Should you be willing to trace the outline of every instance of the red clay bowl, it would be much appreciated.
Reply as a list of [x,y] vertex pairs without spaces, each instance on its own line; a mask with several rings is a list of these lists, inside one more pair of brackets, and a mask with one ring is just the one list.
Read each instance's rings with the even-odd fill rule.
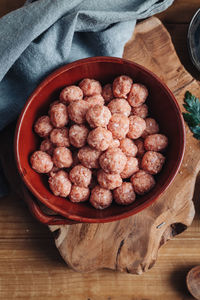
[[[142,210],[152,204],[167,188],[173,180],[180,166],[184,154],[185,136],[183,119],[178,105],[173,95],[164,83],[150,71],[139,65],[130,61],[118,58],[108,57],[95,57],[77,61],[62,67],[47,77],[32,94],[28,100],[19,118],[16,130],[15,141],[15,156],[19,173],[25,184],[35,197],[48,207],[64,217],[78,222],[97,223],[115,221],[132,215]],[[54,196],[49,190],[46,176],[36,173],[31,167],[29,163],[30,156],[35,150],[39,148],[40,139],[33,131],[33,125],[36,119],[43,114],[47,113],[48,107],[51,102],[58,99],[59,93],[64,86],[77,83],[82,79],[87,77],[99,80],[103,83],[111,82],[115,77],[124,74],[131,76],[135,82],[139,82],[147,86],[149,91],[149,96],[147,101],[150,109],[150,116],[154,117],[158,122],[160,126],[160,132],[169,137],[169,145],[166,152],[166,162],[160,174],[156,176],[156,185],[148,194],[138,197],[134,203],[128,206],[120,206],[114,203],[108,208],[104,210],[98,210],[92,207],[88,202],[77,204],[71,202],[64,198]]]

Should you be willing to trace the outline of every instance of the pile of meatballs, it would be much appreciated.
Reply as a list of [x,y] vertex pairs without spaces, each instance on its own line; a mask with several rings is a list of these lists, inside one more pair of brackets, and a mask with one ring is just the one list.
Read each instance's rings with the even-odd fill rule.
[[148,117],[148,107],[145,103],[148,96],[148,89],[140,83],[134,83],[130,76],[122,75],[114,79],[113,83],[109,83],[102,87],[99,81],[93,79],[85,78],[77,85],[66,86],[60,93],[59,100],[52,103],[49,108],[48,115],[41,116],[34,124],[34,131],[43,139],[40,145],[40,149],[32,154],[30,158],[31,166],[37,173],[47,173],[49,186],[54,195],[67,198],[71,201],[77,203],[89,200],[92,206],[98,209],[104,209],[110,206],[113,200],[119,205],[128,205],[134,202],[137,195],[143,195],[152,189],[155,184],[154,175],[160,172],[165,161],[165,157],[162,153],[168,145],[168,140],[166,136],[159,133],[159,126],[155,119]]

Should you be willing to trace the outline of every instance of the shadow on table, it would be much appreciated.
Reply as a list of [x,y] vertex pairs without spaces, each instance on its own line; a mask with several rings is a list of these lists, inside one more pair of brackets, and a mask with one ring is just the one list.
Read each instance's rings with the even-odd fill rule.
[[187,288],[186,279],[187,274],[194,265],[190,265],[186,267],[181,267],[179,268],[171,274],[170,280],[171,284],[174,288],[174,289],[180,293],[180,299],[184,300],[188,299],[186,300],[194,299],[194,298],[190,293]]

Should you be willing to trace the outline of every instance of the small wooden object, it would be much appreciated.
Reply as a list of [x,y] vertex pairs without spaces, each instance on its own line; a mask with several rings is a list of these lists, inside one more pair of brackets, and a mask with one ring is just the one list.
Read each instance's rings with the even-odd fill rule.
[[196,299],[200,300],[200,266],[196,266],[189,271],[187,275],[187,285],[190,292]]
[[[172,185],[168,189],[154,204],[136,215],[123,220],[105,224],[84,224],[57,226],[49,226],[50,230],[57,233],[55,241],[57,247],[65,261],[70,267],[79,272],[87,272],[102,268],[107,268],[135,274],[140,274],[153,266],[157,258],[159,247],[164,244],[168,240],[185,229],[191,224],[194,216],[194,208],[192,200],[196,177],[200,169],[200,143],[192,137],[191,133],[187,127],[186,131],[187,139],[186,150],[182,166]],[[199,84],[184,68],[177,56],[169,34],[163,25],[157,18],[153,17],[137,25],[136,29],[132,38],[126,45],[124,51],[124,58],[134,61],[148,68],[159,76],[168,86],[174,94],[182,110],[185,91],[189,90],[198,97],[200,96]]]

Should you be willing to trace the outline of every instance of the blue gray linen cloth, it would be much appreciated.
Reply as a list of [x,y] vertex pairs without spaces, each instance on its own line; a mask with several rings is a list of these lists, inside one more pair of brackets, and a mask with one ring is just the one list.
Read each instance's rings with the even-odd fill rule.
[[[132,34],[137,20],[146,18],[162,11],[172,4],[173,0],[59,0],[42,0],[32,1],[28,0],[24,6],[6,15],[0,19],[0,131],[18,116],[27,98],[41,81],[47,75],[60,66],[78,59],[94,56],[111,56],[122,57],[124,45],[128,41]],[[0,196],[4,195],[6,190],[1,171],[0,172]]]

